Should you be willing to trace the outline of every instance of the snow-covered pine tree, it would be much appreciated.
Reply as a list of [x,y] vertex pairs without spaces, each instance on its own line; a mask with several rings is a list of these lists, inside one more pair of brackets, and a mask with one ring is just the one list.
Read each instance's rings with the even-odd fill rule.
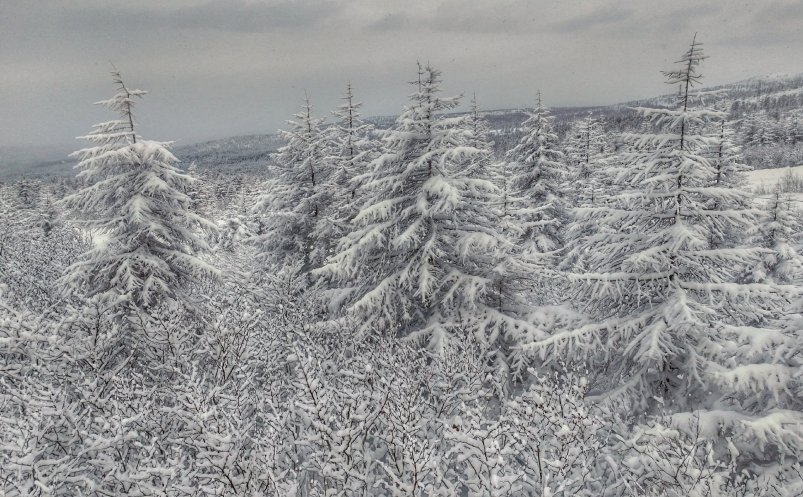
[[186,194],[193,179],[177,168],[178,159],[169,151],[169,143],[143,140],[135,133],[134,104],[147,92],[128,88],[116,68],[112,74],[117,93],[113,97],[97,103],[118,114],[117,119],[95,125],[93,131],[82,138],[93,145],[72,154],[79,159],[77,177],[85,183],[84,187],[64,200],[67,206],[77,210],[86,218],[87,229],[103,240],[68,268],[62,280],[68,289],[82,291],[88,296],[102,295],[114,303],[143,309],[185,300],[190,283],[217,274],[216,269],[196,255],[208,247],[196,229],[214,227],[211,223],[190,210],[192,199]]
[[16,194],[18,206],[22,209],[30,209],[36,207],[38,202],[40,199],[42,186],[40,182],[32,180],[26,178],[22,178],[16,182]]
[[550,305],[558,301],[562,291],[553,269],[557,263],[557,255],[565,244],[564,233],[568,218],[566,198],[563,185],[569,174],[564,155],[559,148],[558,137],[553,128],[553,118],[548,110],[543,107],[539,90],[536,107],[522,125],[523,134],[517,145],[506,153],[503,175],[507,178],[507,190],[504,195],[503,223],[507,236],[515,244],[509,256],[518,261],[528,261],[528,268],[522,267],[516,271],[529,273],[528,287],[505,289],[513,281],[504,280],[501,290],[510,294],[512,289],[522,298],[540,305]]
[[[470,176],[490,181],[497,189],[489,195],[467,200],[478,205],[485,205],[489,215],[495,218],[499,242],[495,255],[492,286],[489,291],[490,303],[500,315],[524,317],[530,310],[525,301],[532,291],[533,274],[539,269],[516,244],[525,231],[516,216],[511,215],[510,194],[512,179],[508,177],[510,171],[505,160],[495,161],[492,151],[494,144],[490,137],[490,124],[481,116],[475,93],[472,97],[466,125],[472,131],[467,144],[481,151],[462,167],[462,171]],[[493,368],[497,375],[497,386],[505,389],[507,373],[512,373],[514,378],[521,378],[528,363],[520,353],[519,345],[534,339],[532,326],[507,323],[500,323],[491,327],[490,339],[487,343]]]
[[800,213],[793,205],[794,201],[789,194],[783,193],[779,183],[765,206],[765,211],[758,224],[757,244],[767,249],[755,266],[751,268],[748,277],[748,281],[779,283],[785,284],[796,283],[803,283],[803,259],[797,251],[797,247],[801,233],[801,224]]
[[[207,247],[200,230],[215,226],[192,211],[188,190],[193,179],[176,168],[177,159],[169,152],[167,143],[142,140],[135,132],[133,109],[135,99],[144,95],[144,91],[128,89],[116,69],[113,76],[118,91],[112,98],[98,103],[118,113],[118,119],[100,124],[85,138],[94,146],[76,152],[80,177],[87,185],[64,200],[65,204],[83,213],[88,231],[96,238],[95,246],[69,267],[61,279],[67,290],[89,298],[71,301],[63,310],[65,326],[59,332],[70,345],[80,381],[73,382],[71,393],[81,408],[80,423],[66,422],[59,429],[72,441],[56,448],[70,464],[89,465],[83,485],[103,489],[101,493],[130,494],[135,486],[148,495],[156,492],[155,487],[167,488],[170,475],[166,467],[187,467],[186,454],[174,445],[156,450],[152,444],[168,439],[175,428],[174,418],[163,410],[175,400],[168,389],[177,372],[188,365],[186,360],[203,329],[193,317],[203,309],[197,302],[203,283],[215,279],[219,272],[199,256]],[[69,494],[82,493],[74,482],[66,483]],[[75,432],[91,435],[76,441]]]
[[559,150],[558,137],[553,128],[553,119],[549,111],[542,104],[539,90],[536,108],[522,124],[523,135],[519,142],[507,155],[509,173],[511,180],[511,192],[509,206],[510,214],[518,220],[518,224],[525,230],[519,242],[523,252],[533,254],[548,254],[563,246],[562,233],[566,218],[564,193],[560,187],[568,172],[563,153]]
[[[745,183],[744,172],[750,168],[742,162],[741,148],[734,143],[734,133],[723,109],[725,105],[721,103],[715,107],[722,112],[722,117],[718,119],[713,119],[710,124],[709,133],[712,138],[712,144],[706,154],[715,171],[713,182],[713,187],[732,188],[740,189]],[[715,210],[748,209],[752,206],[752,198],[746,195],[712,201],[709,207]],[[733,233],[724,227],[718,232],[712,231],[710,242],[712,248],[726,247],[733,245],[734,241],[745,240],[744,233]],[[699,96],[704,100],[709,93],[718,93],[714,92],[699,92]]]
[[740,139],[739,143],[743,146],[752,145],[757,138],[760,132],[760,124],[758,120],[756,111],[748,111],[743,117],[739,123],[739,129]]
[[428,66],[421,71],[410,103],[383,137],[385,153],[374,161],[364,186],[368,200],[354,221],[356,228],[341,240],[340,249],[317,273],[332,280],[342,291],[340,298],[366,331],[396,334],[427,342],[434,351],[443,351],[454,334],[473,332],[481,344],[498,341],[503,328],[520,336],[532,331],[532,327],[498,310],[493,284],[498,277],[497,268],[502,248],[507,242],[499,232],[493,203],[496,189],[489,181],[477,178],[473,169],[488,152],[469,145],[474,139],[466,117],[449,117],[442,115],[457,106],[458,98],[440,98],[440,72]]
[[574,176],[573,190],[577,205],[593,205],[603,193],[604,179],[601,174],[605,171],[605,139],[600,123],[590,114],[577,123],[567,142],[566,146],[568,159],[574,170],[572,176]]
[[803,142],[803,125],[801,125],[800,118],[797,116],[790,116],[787,121],[787,127],[786,131],[787,137],[787,142],[791,145],[795,145],[799,143]]
[[187,169],[186,174],[193,179],[187,192],[191,199],[191,209],[195,212],[206,214],[206,211],[211,207],[212,201],[212,196],[206,172],[199,171],[196,162],[192,161]]
[[[595,395],[601,399],[622,399],[637,413],[700,411],[701,424],[712,429],[705,436],[715,436],[718,425],[745,454],[757,452],[757,440],[800,455],[799,413],[785,394],[793,381],[789,362],[799,338],[762,326],[788,304],[782,293],[795,289],[771,284],[735,284],[741,269],[757,260],[761,250],[735,246],[712,248],[710,240],[724,233],[748,233],[756,223],[754,210],[735,207],[716,209],[711,205],[742,206],[745,193],[731,187],[714,185],[716,170],[706,153],[716,141],[707,131],[724,116],[719,111],[693,107],[692,87],[700,81],[699,65],[705,57],[696,39],[680,60],[681,68],[666,73],[669,84],[684,86],[676,108],[636,108],[653,126],[653,132],[626,135],[634,150],[626,155],[627,165],[619,179],[625,191],[608,199],[607,205],[578,209],[579,216],[598,223],[601,230],[583,240],[583,273],[569,276],[578,286],[572,298],[592,316],[593,322],[569,331],[559,332],[531,348],[549,361],[586,358],[590,370],[598,372]],[[776,402],[756,402],[774,396]]]
[[500,181],[499,168],[494,164],[492,151],[494,144],[490,137],[490,126],[487,120],[481,116],[476,94],[473,94],[468,115],[468,126],[471,131],[471,138],[467,144],[477,149],[486,152],[476,158],[473,170],[476,175],[476,177],[490,181],[502,190],[504,186]]
[[726,118],[722,118],[715,125],[717,130],[715,134],[715,142],[711,152],[712,156],[712,164],[716,170],[716,174],[714,182],[715,186],[726,186],[741,187],[744,183],[744,178],[742,173],[749,168],[742,161],[740,148],[735,144],[735,134],[731,125]]
[[773,127],[767,114],[758,110],[754,110],[745,119],[743,125],[744,132],[743,137],[743,144],[752,147],[760,147],[770,144],[774,139]]
[[326,247],[326,256],[330,255],[329,250],[333,249],[340,238],[350,231],[352,219],[357,215],[364,199],[360,189],[365,174],[370,173],[370,163],[378,155],[377,145],[373,139],[374,126],[361,120],[360,109],[363,104],[355,101],[351,83],[349,83],[341,105],[333,112],[335,123],[326,130],[327,156],[323,159],[328,173],[328,181],[326,187],[332,200],[332,207],[316,228],[316,235]]
[[320,246],[316,238],[315,229],[319,219],[327,214],[331,192],[326,188],[327,176],[323,167],[323,159],[326,155],[324,136],[321,129],[323,120],[313,116],[310,100],[306,95],[301,112],[294,115],[294,119],[287,122],[289,129],[279,131],[287,142],[272,158],[272,169],[275,180],[270,189],[262,195],[255,205],[255,213],[264,219],[262,233],[254,238],[261,258],[280,267],[300,261],[304,272],[319,265],[327,254]]

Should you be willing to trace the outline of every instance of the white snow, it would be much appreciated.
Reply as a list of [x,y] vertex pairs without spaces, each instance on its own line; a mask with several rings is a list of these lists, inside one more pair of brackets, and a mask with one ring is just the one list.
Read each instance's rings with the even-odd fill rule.
[[803,164],[795,167],[787,168],[760,169],[746,172],[745,174],[751,189],[755,190],[762,186],[766,189],[769,189],[773,187],[786,175],[790,172],[794,175],[803,177]]

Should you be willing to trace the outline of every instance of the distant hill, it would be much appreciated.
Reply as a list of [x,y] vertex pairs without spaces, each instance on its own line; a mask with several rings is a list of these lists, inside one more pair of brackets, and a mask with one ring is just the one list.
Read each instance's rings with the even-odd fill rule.
[[24,176],[28,177],[47,176],[66,176],[75,174],[73,168],[75,161],[67,156],[75,149],[64,146],[34,147],[0,147],[0,178]]
[[232,137],[176,147],[173,151],[185,167],[194,162],[201,169],[222,169],[228,172],[249,172],[263,167],[270,159],[270,154],[278,149],[283,142],[280,136],[276,134],[254,135],[233,136]]
[[[753,127],[770,130],[757,146],[745,145],[745,158],[753,168],[784,167],[803,164],[803,132],[799,137],[799,142],[789,135],[797,132],[788,130],[799,122],[799,129],[803,130],[803,75],[777,74],[757,77],[729,84],[705,88],[705,92],[717,90],[720,94],[717,98],[730,113],[737,126],[738,137],[746,143]],[[270,154],[282,145],[282,139],[276,134],[251,134],[178,146],[173,150],[185,166],[195,162],[199,169],[214,169],[223,172],[245,172],[258,170],[270,160]],[[59,147],[0,147],[0,178],[73,175],[75,161],[66,157],[73,149],[63,146]],[[631,108],[637,106],[667,106],[673,103],[674,95],[667,94],[650,98],[606,106],[588,107],[560,107],[551,109],[556,118],[557,131],[561,135],[567,131],[574,121],[591,113],[604,121],[608,130],[615,132],[630,129],[639,123]],[[493,131],[498,150],[505,150],[517,137],[517,130],[526,117],[527,108],[487,110],[483,112]],[[376,116],[365,119],[381,130],[393,124],[396,116]],[[746,124],[748,117],[754,120]]]

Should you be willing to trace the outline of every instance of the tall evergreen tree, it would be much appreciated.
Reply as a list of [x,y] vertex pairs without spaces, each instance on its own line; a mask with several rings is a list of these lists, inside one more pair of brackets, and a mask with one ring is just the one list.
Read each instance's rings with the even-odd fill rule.
[[511,178],[511,191],[509,207],[512,216],[516,217],[524,232],[519,242],[524,250],[534,254],[540,254],[552,252],[560,248],[563,243],[561,232],[566,219],[564,193],[560,187],[568,172],[563,153],[559,150],[558,137],[553,128],[553,118],[548,110],[542,104],[539,90],[537,105],[535,109],[523,123],[523,135],[519,142],[507,155],[509,174]]
[[741,187],[744,182],[743,172],[747,170],[747,166],[742,163],[741,152],[740,148],[735,144],[735,134],[729,122],[724,117],[714,124],[716,130],[715,135],[715,141],[711,151],[712,159],[712,164],[716,171],[714,182],[715,186],[724,186],[728,185],[736,187]]
[[370,172],[370,163],[378,155],[377,144],[373,141],[374,126],[362,121],[360,113],[361,103],[355,101],[351,84],[349,82],[341,105],[333,113],[336,122],[327,129],[327,155],[324,159],[325,167],[328,171],[328,182],[326,187],[330,192],[332,203],[327,219],[319,224],[316,230],[318,237],[327,245],[327,249],[332,249],[338,240],[350,230],[351,222],[358,212],[364,199],[361,186],[366,174]]
[[211,223],[190,210],[192,200],[187,194],[193,179],[177,168],[178,159],[169,151],[169,143],[143,140],[135,132],[134,105],[147,92],[128,88],[116,70],[112,73],[117,92],[112,98],[97,103],[118,114],[118,119],[95,125],[94,130],[83,138],[94,146],[74,152],[73,156],[78,158],[78,177],[87,185],[65,199],[67,205],[79,211],[86,217],[87,228],[103,239],[68,269],[62,281],[70,288],[83,290],[89,296],[102,295],[114,301],[145,309],[160,304],[184,300],[189,283],[216,274],[216,270],[196,254],[208,247],[195,228],[213,227]]
[[602,194],[605,182],[603,176],[605,169],[605,138],[600,124],[592,115],[588,115],[577,123],[566,144],[567,155],[573,169],[573,189],[577,205],[593,205]]
[[[565,226],[568,219],[566,196],[563,186],[569,174],[564,154],[559,149],[558,137],[553,128],[554,120],[549,111],[542,104],[539,90],[536,108],[522,124],[523,134],[518,144],[507,153],[503,175],[507,178],[503,210],[503,225],[514,244],[510,256],[517,261],[527,261],[528,267],[519,269],[530,274],[528,286],[509,289],[519,293],[532,304],[550,305],[562,300],[562,288],[553,270],[558,261],[557,257],[565,242]],[[510,284],[506,281],[501,288]]]
[[340,250],[318,273],[340,284],[349,309],[365,329],[392,333],[427,342],[433,350],[443,351],[456,333],[472,333],[482,343],[497,342],[503,329],[520,336],[535,331],[525,323],[498,310],[493,284],[498,278],[499,251],[505,240],[497,230],[493,202],[496,189],[489,181],[477,178],[474,170],[490,152],[470,146],[474,139],[466,117],[447,117],[442,114],[458,105],[458,98],[439,98],[440,72],[430,67],[421,70],[410,103],[383,138],[385,153],[374,161],[373,169],[365,184],[368,201],[355,219],[356,229],[341,240]]
[[501,190],[504,185],[500,185],[499,168],[494,164],[492,151],[494,144],[490,137],[490,126],[487,120],[481,116],[476,94],[474,94],[470,103],[470,108],[467,118],[468,120],[467,125],[471,131],[472,138],[468,141],[468,145],[485,152],[477,158],[474,170],[477,177],[491,181]]
[[[761,250],[734,246],[712,247],[711,240],[725,233],[749,233],[755,225],[755,211],[741,206],[747,194],[731,187],[715,185],[716,169],[707,153],[716,141],[707,131],[724,117],[721,112],[693,105],[693,88],[700,80],[699,66],[705,57],[696,39],[680,60],[681,68],[667,73],[667,83],[684,88],[675,108],[636,108],[653,125],[653,132],[626,135],[634,150],[626,155],[627,165],[619,179],[625,191],[608,199],[607,205],[578,209],[579,215],[598,224],[600,230],[583,240],[583,273],[570,275],[578,289],[573,297],[592,317],[594,322],[574,330],[557,333],[532,347],[552,362],[570,357],[585,357],[591,369],[599,372],[597,398],[626,399],[636,412],[682,412],[701,409],[707,427],[718,425],[751,439],[738,450],[755,450],[757,438],[780,444],[785,436],[799,441],[791,424],[801,417],[782,401],[762,406],[756,399],[771,392],[783,399],[790,386],[789,361],[797,339],[776,329],[762,327],[786,305],[783,293],[791,288],[767,284],[737,285],[740,268],[756,262]],[[770,423],[773,418],[784,422]]]
[[275,180],[270,189],[255,204],[255,213],[263,217],[263,232],[255,238],[261,257],[273,264],[283,265],[300,261],[305,272],[319,264],[326,255],[315,236],[315,229],[321,217],[326,214],[330,201],[330,191],[326,188],[327,176],[323,166],[326,153],[321,127],[323,120],[313,116],[310,99],[306,96],[300,113],[294,115],[295,120],[288,120],[289,130],[280,132],[287,142],[272,158],[272,169]]
[[761,257],[755,266],[749,268],[748,281],[790,284],[801,283],[803,276],[803,261],[796,246],[801,235],[801,228],[800,215],[793,206],[793,200],[790,195],[783,192],[778,184],[766,205],[757,228],[757,244],[767,250]]

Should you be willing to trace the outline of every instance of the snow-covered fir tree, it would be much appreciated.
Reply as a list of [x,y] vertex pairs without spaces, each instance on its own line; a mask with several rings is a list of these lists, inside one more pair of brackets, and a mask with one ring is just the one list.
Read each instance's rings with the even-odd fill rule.
[[449,117],[442,115],[457,105],[457,98],[440,98],[440,72],[430,67],[420,70],[410,102],[383,139],[385,153],[375,160],[364,186],[368,200],[354,221],[355,229],[342,239],[339,251],[317,273],[330,279],[343,290],[339,300],[347,303],[348,309],[364,329],[374,333],[395,334],[426,342],[432,350],[443,351],[456,336],[472,332],[481,344],[500,342],[502,332],[515,342],[535,330],[514,315],[499,311],[493,283],[499,278],[500,251],[509,243],[497,229],[497,217],[493,206],[497,190],[489,181],[478,178],[473,169],[481,166],[489,152],[469,145],[474,139],[466,117]]
[[718,186],[730,185],[736,187],[741,187],[744,183],[743,173],[749,169],[742,161],[740,148],[735,144],[735,133],[730,123],[723,117],[718,123],[714,123],[715,128],[718,128],[715,134],[715,141],[711,151],[712,160],[711,161],[716,171],[714,184]]
[[508,152],[507,159],[509,163],[507,167],[511,183],[508,208],[510,213],[524,230],[517,243],[523,252],[533,254],[550,254],[563,246],[562,232],[566,219],[564,192],[560,188],[568,173],[563,152],[559,148],[558,137],[553,128],[553,119],[548,109],[543,107],[539,90],[536,107],[522,125],[523,135],[518,144]]
[[514,293],[534,305],[551,305],[562,301],[561,281],[555,277],[554,268],[558,262],[558,256],[565,243],[565,229],[568,219],[566,196],[563,186],[568,177],[568,169],[563,152],[559,148],[558,137],[553,128],[553,118],[549,110],[543,107],[539,90],[536,107],[522,125],[522,135],[519,141],[506,155],[501,174],[506,180],[503,195],[503,213],[502,224],[508,238],[514,243],[508,256],[518,261],[527,261],[529,267],[518,270],[530,274],[526,286],[516,285],[514,280],[504,279],[500,285],[500,291],[509,294]]
[[321,218],[328,215],[332,193],[327,186],[328,178],[323,159],[327,154],[325,142],[321,127],[323,120],[313,116],[310,99],[306,96],[302,110],[287,122],[289,129],[280,131],[286,142],[272,158],[273,184],[256,203],[255,213],[263,218],[263,232],[254,238],[262,258],[270,264],[286,265],[301,260],[305,271],[320,264],[327,254],[316,237],[316,227]]
[[488,122],[481,114],[476,95],[474,94],[470,103],[470,108],[467,116],[468,120],[468,126],[471,131],[472,138],[467,144],[479,150],[485,151],[482,155],[475,160],[475,164],[473,169],[478,178],[489,180],[497,186],[501,191],[504,187],[500,180],[500,174],[499,169],[493,161],[494,158],[492,152],[494,144],[490,137],[490,126]]
[[781,191],[781,186],[776,184],[776,188],[765,203],[762,215],[759,219],[756,236],[758,245],[766,249],[755,266],[748,268],[749,272],[747,276],[748,281],[779,283],[787,284],[794,283],[803,283],[803,260],[798,252],[801,234],[801,225],[800,212],[795,208],[792,196]]
[[[696,39],[679,62],[681,68],[666,73],[669,85],[682,85],[683,91],[675,108],[636,108],[653,126],[653,131],[625,136],[634,145],[619,180],[624,191],[607,199],[606,205],[577,209],[578,215],[599,225],[599,231],[582,241],[584,273],[569,275],[578,288],[572,298],[593,320],[584,327],[559,332],[531,348],[549,361],[584,357],[592,371],[597,371],[595,398],[622,401],[634,412],[685,412],[697,410],[708,436],[717,437],[717,425],[747,462],[761,443],[774,444],[791,454],[800,454],[799,415],[788,393],[794,380],[792,360],[798,337],[768,325],[787,304],[785,293],[796,289],[770,284],[738,285],[739,270],[756,262],[762,250],[740,246],[712,247],[711,238],[722,239],[721,233],[749,233],[756,223],[755,211],[743,207],[746,193],[725,185],[715,186],[716,169],[707,153],[717,139],[707,131],[724,117],[721,112],[693,105],[693,88],[700,80],[699,66],[705,57]],[[776,401],[762,404],[773,395]]]
[[178,159],[170,152],[168,143],[140,139],[135,130],[134,110],[135,100],[145,95],[145,91],[127,88],[117,70],[112,73],[117,93],[111,98],[97,103],[118,115],[117,119],[95,125],[93,131],[82,138],[92,145],[73,154],[78,160],[79,178],[86,186],[65,199],[66,205],[80,212],[85,226],[101,240],[66,271],[63,281],[69,288],[79,290],[90,296],[101,295],[115,304],[121,303],[142,309],[184,300],[190,283],[218,274],[217,270],[197,255],[208,247],[197,228],[214,228],[210,222],[190,210],[192,200],[187,194],[193,179],[177,168]]
[[605,159],[606,153],[605,137],[602,131],[600,123],[592,115],[588,115],[584,119],[580,120],[568,138],[565,146],[568,160],[573,169],[573,175],[572,189],[576,205],[593,205],[603,193],[605,182],[604,174],[606,169]]
[[370,163],[377,155],[377,143],[373,140],[374,126],[362,121],[360,113],[361,104],[355,100],[350,82],[342,99],[343,103],[333,112],[335,123],[326,130],[327,154],[324,158],[324,166],[328,172],[328,181],[325,187],[330,193],[332,204],[327,215],[328,219],[318,224],[315,235],[329,248],[333,248],[337,241],[350,230],[351,222],[359,211],[363,200],[361,186],[366,174],[370,172]]
[[[742,188],[745,183],[744,172],[750,169],[743,162],[740,147],[734,143],[735,135],[723,111],[722,118],[712,120],[709,133],[713,140],[707,155],[715,171],[713,186],[727,188]],[[732,246],[736,242],[746,240],[743,233],[731,232],[730,229],[742,229],[738,226],[733,226],[729,229],[723,226],[720,231],[712,231],[710,243],[713,248]],[[746,195],[717,199],[711,203],[711,208],[716,210],[745,209],[751,207],[753,199]],[[700,96],[704,99],[707,92],[701,92]]]

